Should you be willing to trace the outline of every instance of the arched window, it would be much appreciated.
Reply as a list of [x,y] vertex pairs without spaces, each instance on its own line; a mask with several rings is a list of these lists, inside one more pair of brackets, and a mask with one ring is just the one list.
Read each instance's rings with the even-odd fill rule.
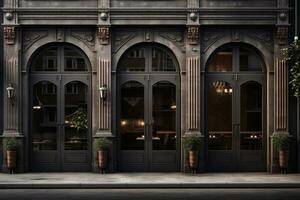
[[156,72],[160,71],[161,72],[176,72],[177,65],[173,54],[165,48],[159,45],[146,44],[144,45],[139,45],[131,48],[124,54],[120,60],[118,67],[118,72],[152,72],[150,71]]
[[219,48],[212,56],[209,61],[209,63],[207,67],[208,72],[243,72],[247,71],[258,72],[262,72],[264,68],[264,65],[262,60],[259,54],[251,47],[247,45],[235,44],[230,44]]
[[88,71],[88,61],[85,55],[77,48],[71,45],[61,44],[55,44],[48,46],[43,49],[36,55],[35,56],[32,63],[31,70],[34,72],[39,72],[46,71],[50,72],[75,71]]

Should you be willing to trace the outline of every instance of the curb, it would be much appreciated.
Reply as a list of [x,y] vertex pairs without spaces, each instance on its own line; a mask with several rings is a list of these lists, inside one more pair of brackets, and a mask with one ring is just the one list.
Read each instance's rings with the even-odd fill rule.
[[300,188],[300,183],[276,183],[278,184],[270,183],[199,183],[201,184],[193,183],[145,183],[121,183],[117,184],[101,183],[58,183],[49,184],[49,183],[42,184],[38,183],[5,183],[1,182],[0,185],[0,189],[165,189],[174,189],[178,188],[187,189],[199,188],[199,189],[203,188],[212,189],[223,189],[227,188],[230,189],[265,188],[272,188],[276,189],[283,188]]

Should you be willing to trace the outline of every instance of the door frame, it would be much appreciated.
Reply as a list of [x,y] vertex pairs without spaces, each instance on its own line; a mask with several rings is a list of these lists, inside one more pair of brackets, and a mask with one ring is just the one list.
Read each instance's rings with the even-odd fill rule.
[[[262,152],[262,158],[266,161],[267,146],[267,142],[266,109],[266,86],[265,81],[264,74],[251,74],[233,73],[229,73],[223,74],[219,73],[217,74],[207,74],[205,80],[205,129],[206,141],[208,141],[208,133],[207,128],[208,118],[209,112],[207,104],[208,100],[208,92],[209,88],[214,81],[223,81],[229,83],[233,89],[232,104],[232,148],[233,162],[234,162],[232,170],[228,171],[241,171],[240,164],[241,166],[241,153],[249,151],[256,151],[254,150],[240,150],[240,115],[241,93],[240,95],[242,85],[249,82],[254,82],[260,84],[262,88],[262,137],[263,135],[262,144]],[[209,155],[209,151],[216,152],[222,152],[223,150],[208,150],[208,144],[206,147],[206,151],[208,166],[207,170],[209,170],[209,161],[208,163]],[[267,164],[264,161],[263,171],[266,171]],[[225,150],[223,151],[231,151],[229,150]]]
[[[29,95],[24,94],[27,104],[26,106],[29,119],[25,126],[28,133],[28,139],[27,143],[28,145],[28,149],[26,153],[28,152],[28,170],[31,171],[91,171],[92,167],[91,165],[92,159],[92,85],[92,73],[90,60],[88,58],[81,49],[72,44],[64,43],[53,43],[46,46],[39,50],[34,53],[35,57],[42,55],[45,50],[56,47],[57,48],[56,55],[56,59],[57,71],[34,71],[29,67],[30,70],[28,78],[25,83],[29,86],[27,90]],[[49,169],[44,169],[46,165],[39,168],[34,168],[33,163],[33,143],[32,145],[33,135],[31,134],[32,128],[32,119],[33,93],[34,85],[43,81],[52,82],[56,86],[57,92],[56,96],[57,100],[57,151],[58,159],[56,163],[56,167]],[[65,107],[65,101],[64,103],[65,93],[65,85],[74,81],[78,81],[86,85],[87,89],[88,89],[87,100],[88,117],[87,144],[88,149],[84,150],[87,154],[87,164],[84,170],[77,170],[73,165],[69,169],[65,169],[63,160],[65,151],[64,148],[62,138],[64,139],[64,117],[63,115]],[[65,62],[64,55],[65,57],[64,50],[66,47],[71,49],[84,59],[86,64],[87,70],[85,71],[64,71]],[[30,60],[30,65],[33,65],[34,59]]]
[[[158,171],[160,170],[155,170],[155,166],[153,166],[152,158],[153,152],[157,151],[152,149],[152,139],[151,139],[153,128],[151,124],[152,118],[153,100],[153,86],[157,83],[164,81],[168,82],[172,84],[176,87],[176,143],[176,166],[174,171],[180,171],[180,148],[181,141],[180,132],[180,108],[181,110],[180,101],[180,83],[178,79],[179,75],[175,74],[160,74],[158,73],[138,74],[118,74],[117,79],[117,115],[117,125],[116,123],[117,130],[121,130],[120,124],[121,102],[121,86],[126,83],[133,81],[142,84],[144,88],[144,121],[146,122],[144,128],[145,141],[144,144],[144,150],[136,150],[138,153],[143,154],[145,159],[144,164],[144,171]],[[122,151],[127,151],[121,149],[121,138],[120,131],[117,131],[117,151],[118,163],[121,165],[122,163],[121,159],[122,155]],[[122,171],[122,166],[119,167],[118,171]],[[168,152],[168,150],[157,150],[161,152],[163,151]],[[130,151],[136,151],[134,150],[127,150]]]
[[[127,54],[130,50],[139,47],[145,47],[145,57],[149,57],[145,61],[145,71],[134,71],[126,72],[117,70],[113,72],[112,81],[113,85],[112,86],[113,91],[114,91],[112,112],[117,114],[113,117],[113,132],[115,132],[117,145],[116,146],[116,151],[117,163],[116,167],[119,172],[121,169],[121,148],[120,125],[120,91],[122,83],[124,83],[127,81],[120,81],[121,79],[125,79],[129,81],[135,81],[134,76],[140,77],[141,75],[143,81],[138,81],[144,85],[144,98],[147,92],[147,96],[148,96],[150,84],[146,84],[146,79],[152,79],[149,77],[162,76],[166,77],[171,76],[175,77],[176,95],[177,108],[176,115],[176,158],[177,162],[176,171],[180,171],[181,167],[181,161],[182,157],[181,152],[181,98],[181,85],[179,65],[175,55],[174,55],[172,51],[159,44],[153,43],[141,43],[134,46],[126,50],[120,58],[119,62],[117,66],[119,66],[123,56]],[[172,58],[176,68],[176,71],[152,71],[151,67],[152,65],[152,59],[149,58],[152,56],[152,47],[156,47],[164,51],[168,52],[171,57]],[[150,110],[146,106],[150,107],[149,101],[153,102],[150,97],[149,99],[145,99],[144,108],[144,120],[148,119],[150,115]],[[149,128],[145,126],[144,132],[148,131],[149,133]],[[132,77],[132,79],[129,78]]]
[[[240,171],[241,160],[240,158],[243,151],[245,152],[249,150],[240,150],[240,102],[241,104],[240,94],[241,86],[245,83],[253,81],[259,83],[262,88],[262,133],[263,137],[262,142],[262,150],[263,165],[259,171],[267,171],[267,127],[267,80],[265,70],[265,66],[264,61],[258,52],[251,46],[239,43],[235,44],[226,44],[222,46],[213,53],[206,64],[206,70],[203,77],[204,79],[202,83],[204,83],[203,92],[203,107],[204,111],[202,115],[204,120],[203,120],[205,136],[206,145],[205,146],[205,152],[207,165],[206,170],[209,171],[209,163],[208,134],[208,108],[207,104],[208,100],[208,90],[211,82],[218,81],[224,81],[230,83],[234,91],[232,99],[232,127],[233,137],[232,150],[237,152],[233,152],[234,159],[236,160],[234,164],[233,171]],[[216,54],[216,53],[228,48],[232,48],[232,71],[222,72],[208,72],[208,65],[212,60]],[[263,64],[261,71],[240,71],[240,55],[240,47],[248,50],[256,55],[260,60]]]
[[[84,74],[71,74],[64,73],[60,74],[31,74],[30,83],[30,90],[29,104],[30,108],[29,121],[29,129],[31,133],[32,127],[32,117],[33,95],[33,89],[35,85],[39,83],[44,81],[49,82],[55,85],[57,93],[56,95],[57,121],[57,130],[56,134],[57,144],[57,150],[50,150],[52,151],[56,151],[57,157],[58,159],[56,163],[57,167],[53,166],[50,171],[74,171],[74,165],[68,170],[65,165],[64,158],[68,150],[64,150],[64,142],[63,144],[65,133],[64,126],[65,98],[65,86],[69,83],[74,81],[78,81],[83,84],[88,88],[87,100],[88,118],[88,126],[87,135],[88,133],[87,141],[87,145],[88,149],[83,151],[86,151],[88,160],[86,169],[84,171],[91,171],[91,145],[92,147],[91,140],[92,137],[91,132],[91,96],[91,81],[90,74],[82,73]],[[30,171],[40,171],[40,168],[35,168],[31,165],[35,162],[33,162],[33,143],[32,145],[33,135],[29,134],[30,164]],[[76,151],[75,155],[80,150],[73,150]],[[75,152],[70,152],[71,154]]]

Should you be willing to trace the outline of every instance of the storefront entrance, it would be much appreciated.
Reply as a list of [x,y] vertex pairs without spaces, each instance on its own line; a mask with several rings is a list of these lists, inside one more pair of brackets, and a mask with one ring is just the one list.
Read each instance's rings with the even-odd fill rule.
[[40,52],[32,62],[31,69],[30,89],[31,115],[30,123],[31,135],[31,171],[89,171],[90,169],[90,114],[90,86],[89,63],[85,56],[75,47],[67,45],[53,45],[40,51]]
[[207,121],[206,126],[208,146],[208,171],[266,171],[266,163],[265,150],[266,146],[265,127],[264,101],[265,97],[265,89],[264,84],[265,76],[263,71],[264,65],[259,56],[253,49],[247,46],[239,45],[224,46],[212,57],[207,68],[206,83],[206,106],[206,111]]
[[172,53],[159,46],[149,44],[131,48],[123,57],[118,66],[118,85],[117,83],[118,115],[119,155],[119,171],[179,171],[179,146],[180,138],[178,137],[179,123],[179,77],[177,69],[177,63]]

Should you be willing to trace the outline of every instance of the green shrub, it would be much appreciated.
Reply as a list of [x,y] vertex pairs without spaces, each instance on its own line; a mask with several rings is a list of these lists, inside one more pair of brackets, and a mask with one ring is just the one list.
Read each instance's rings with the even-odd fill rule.
[[287,48],[283,49],[284,56],[284,60],[287,61],[290,69],[290,84],[293,91],[294,96],[299,98],[300,96],[300,41],[299,39],[295,39],[295,41],[290,44]]
[[7,149],[5,150],[9,150],[13,151],[17,150],[20,145],[20,143],[18,139],[14,137],[6,137],[8,138],[4,138],[3,143],[4,141],[4,147]]
[[96,138],[94,141],[94,147],[95,151],[104,150],[108,150],[111,144],[112,144],[111,140],[110,140],[106,138]]
[[288,150],[289,148],[289,138],[288,134],[284,133],[274,133],[272,137],[274,147],[277,151],[282,150]]
[[200,134],[192,133],[190,134],[186,134],[183,139],[183,141],[184,147],[186,151],[192,151],[190,150],[196,151],[200,150],[202,146],[202,138],[198,135]]

